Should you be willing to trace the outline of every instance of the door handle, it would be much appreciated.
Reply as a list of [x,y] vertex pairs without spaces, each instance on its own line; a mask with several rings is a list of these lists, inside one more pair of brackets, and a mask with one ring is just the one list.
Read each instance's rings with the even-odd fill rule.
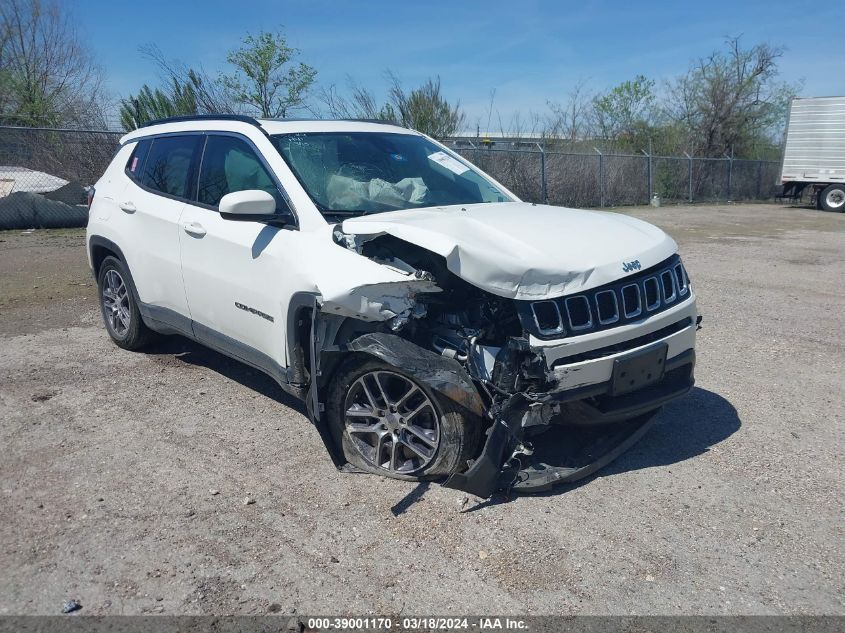
[[184,231],[192,235],[200,237],[205,236],[206,232],[205,228],[201,224],[197,222],[191,222],[189,223],[184,223],[183,226]]
[[119,204],[119,206],[124,212],[131,213],[135,213],[137,209],[132,201],[124,201]]

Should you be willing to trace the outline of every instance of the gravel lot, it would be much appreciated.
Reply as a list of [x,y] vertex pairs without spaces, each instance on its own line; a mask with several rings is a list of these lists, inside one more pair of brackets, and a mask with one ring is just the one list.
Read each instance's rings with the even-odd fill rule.
[[111,344],[99,319],[81,231],[0,232],[0,614],[58,614],[65,599],[78,599],[82,614],[198,613],[513,614],[845,614],[843,440],[845,377],[845,215],[772,205],[729,205],[625,210],[664,228],[679,241],[705,316],[698,346],[697,387],[689,396],[667,408],[654,428],[634,449],[591,479],[546,495],[461,504],[462,492],[336,472],[301,407],[261,374],[182,339],[169,339],[147,354],[125,352]]

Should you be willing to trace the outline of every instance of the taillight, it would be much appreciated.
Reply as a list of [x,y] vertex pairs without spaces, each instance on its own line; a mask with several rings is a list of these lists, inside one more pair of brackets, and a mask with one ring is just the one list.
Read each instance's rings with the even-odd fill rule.
[[87,206],[89,210],[90,210],[94,197],[95,193],[95,189],[94,187],[90,187],[87,193]]

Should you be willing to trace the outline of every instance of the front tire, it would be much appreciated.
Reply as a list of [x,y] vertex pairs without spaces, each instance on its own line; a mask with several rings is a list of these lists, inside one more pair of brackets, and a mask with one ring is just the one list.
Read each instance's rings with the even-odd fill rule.
[[821,208],[827,211],[840,212],[845,212],[845,184],[831,184],[820,193],[819,197]]
[[137,350],[148,344],[153,337],[152,333],[143,322],[137,303],[132,280],[123,262],[110,255],[103,260],[98,273],[98,288],[101,312],[108,334],[116,345],[126,350]]
[[348,462],[361,470],[391,478],[415,481],[425,480],[448,475],[466,468],[478,444],[480,422],[464,414],[450,400],[440,397],[407,372],[379,361],[354,359],[339,368],[329,394],[327,411],[336,446],[341,447]]

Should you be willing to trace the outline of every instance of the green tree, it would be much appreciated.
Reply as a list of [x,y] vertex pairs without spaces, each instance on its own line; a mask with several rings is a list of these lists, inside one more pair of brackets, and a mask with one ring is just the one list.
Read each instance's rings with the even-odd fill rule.
[[154,89],[147,85],[143,85],[138,94],[122,100],[119,111],[120,121],[124,129],[128,131],[136,129],[142,125],[153,120],[182,115],[194,114],[198,112],[195,90],[191,83],[181,83],[174,79],[168,91],[164,91],[158,88]]
[[641,134],[653,124],[655,107],[654,81],[639,75],[632,80],[623,82],[604,94],[596,96],[593,101],[593,113],[597,132],[603,139],[616,140],[623,138],[631,139]]
[[288,46],[284,35],[262,32],[257,35],[247,35],[242,42],[243,46],[228,53],[227,60],[235,69],[235,73],[221,76],[221,81],[234,100],[266,118],[284,118],[292,111],[303,108],[310,89],[318,71],[303,62],[295,63],[299,51]]

